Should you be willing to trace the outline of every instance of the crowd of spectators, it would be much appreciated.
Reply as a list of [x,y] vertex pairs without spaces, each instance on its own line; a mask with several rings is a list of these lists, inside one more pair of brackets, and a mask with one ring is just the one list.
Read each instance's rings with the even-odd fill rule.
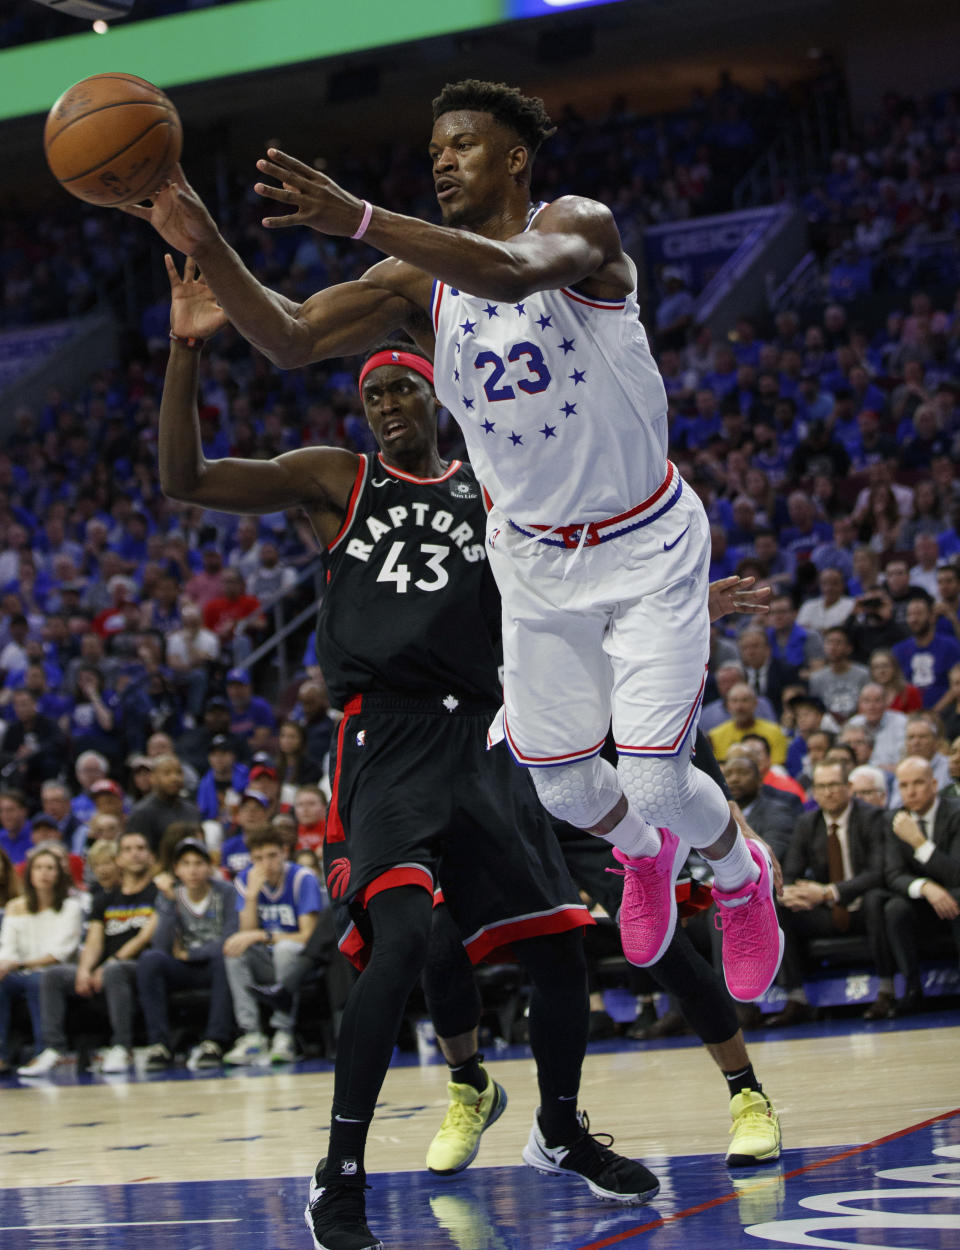
[[[703,716],[736,796],[784,860],[793,892],[783,907],[855,929],[872,916],[871,940],[891,930],[879,1001],[892,1011],[892,968],[908,976],[907,1004],[919,1001],[919,946],[955,929],[960,878],[960,536],[960,292],[942,300],[916,288],[898,314],[852,322],[842,303],[832,302],[803,319],[786,310],[769,323],[742,317],[719,342],[693,324],[658,352],[669,401],[671,456],[702,499],[713,527],[712,576],[751,575],[775,590],[769,619],[726,620],[715,628]],[[112,1015],[108,1067],[126,1068],[138,977],[105,968],[156,950],[179,963],[214,939],[178,929],[218,872],[276,893],[290,873],[278,867],[300,854],[315,873],[322,848],[326,760],[333,724],[321,673],[308,653],[298,687],[276,694],[245,663],[269,628],[262,608],[316,558],[303,518],[292,513],[241,519],[174,504],[160,494],[156,472],[156,421],[164,364],[167,306],[158,302],[142,315],[144,349],[123,368],[98,373],[74,396],[53,391],[37,409],[21,409],[0,456],[0,903],[27,891],[13,911],[75,936],[46,918],[61,885],[48,881],[51,848],[91,910],[78,968],[62,953],[52,962],[74,970],[49,974],[54,1061],[64,1052],[64,1013],[74,999],[102,993]],[[227,328],[203,356],[200,413],[206,454],[265,457],[306,442],[370,449],[348,363],[282,375]],[[250,1006],[258,980],[291,970],[295,951],[271,956],[277,913],[260,914],[251,903],[226,941],[245,971],[209,981],[215,1002],[199,1061],[218,1062],[228,1044],[224,984],[242,1031],[237,1055],[289,1057],[293,1046],[289,1006],[274,1009],[274,1042],[259,1032]],[[796,858],[795,815],[806,806],[817,821],[831,795],[847,798],[839,826],[864,802],[877,812],[874,842],[886,858],[869,868],[883,904],[847,908],[844,883],[867,871],[855,863]],[[342,248],[313,234],[263,234],[251,199],[237,228],[241,250],[267,280],[294,298],[354,271]],[[29,923],[3,926],[0,950],[0,1042],[9,1001],[21,993],[38,1012],[37,977],[45,978]],[[151,955],[144,984],[183,986],[190,975]],[[169,1060],[169,1024],[148,1013],[151,1052],[160,1065]],[[313,930],[285,912],[281,945],[305,946]],[[153,928],[151,899],[127,907],[127,895],[153,892],[175,910]],[[101,213],[107,254],[132,223]],[[794,1017],[804,1014],[803,985],[787,984]],[[455,425],[441,425],[441,450],[460,449]],[[816,934],[788,919],[794,944]],[[818,824],[807,840],[820,853],[827,831]],[[118,926],[110,909],[147,920]],[[258,845],[274,876],[251,862]]]

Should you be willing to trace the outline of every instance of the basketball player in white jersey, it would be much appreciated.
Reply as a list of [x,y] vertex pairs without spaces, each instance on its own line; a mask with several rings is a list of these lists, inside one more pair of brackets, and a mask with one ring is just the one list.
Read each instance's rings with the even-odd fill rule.
[[[639,966],[658,960],[676,925],[674,881],[691,845],[711,862],[723,931],[725,976],[733,997],[750,1002],[773,982],[783,948],[773,904],[771,864],[760,847],[743,839],[717,784],[692,766],[690,746],[698,718],[708,655],[708,527],[701,504],[667,460],[666,397],[638,315],[635,265],[625,253],[611,211],[595,201],[569,196],[543,206],[530,203],[532,157],[553,128],[540,101],[503,85],[471,81],[448,85],[434,102],[429,152],[443,224],[433,225],[360,200],[314,169],[273,148],[257,167],[280,184],[256,183],[258,193],[295,211],[263,220],[268,229],[305,225],[327,234],[362,239],[388,255],[359,280],[328,288],[298,305],[261,285],[231,249],[179,169],[147,206],[126,209],[154,225],[168,243],[194,257],[230,320],[245,337],[282,368],[360,352],[398,329],[435,354],[436,392],[462,426],[469,453],[490,505],[486,548],[504,600],[504,709],[491,733],[504,734],[517,761],[530,768],[541,801],[553,815],[610,841],[626,875],[620,922],[625,955]],[[620,758],[616,769],[598,756],[611,717]]]

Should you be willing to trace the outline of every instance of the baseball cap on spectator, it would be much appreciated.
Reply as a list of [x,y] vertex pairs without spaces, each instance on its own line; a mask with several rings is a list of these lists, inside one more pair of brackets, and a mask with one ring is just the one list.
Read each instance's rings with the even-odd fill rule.
[[50,828],[59,839],[60,833],[58,824],[53,818],[42,812],[38,812],[36,815],[32,816],[30,821],[32,830],[35,834],[38,829],[45,828]]
[[229,701],[223,696],[216,696],[209,698],[206,702],[206,709],[214,708],[229,709],[230,707]]
[[248,670],[240,667],[236,667],[229,670],[226,676],[226,683],[229,684],[233,683],[249,685],[251,684],[250,674]]
[[224,750],[236,753],[236,746],[231,736],[224,734],[217,734],[210,741],[209,751],[220,750]]
[[128,768],[133,771],[145,767],[152,770],[153,762],[147,755],[140,753],[136,753],[129,756],[127,762]]
[[90,794],[95,796],[99,794],[104,794],[108,793],[120,797],[124,797],[124,792],[117,782],[108,778],[103,778],[93,783],[90,789]]
[[241,803],[251,799],[257,801],[266,811],[271,805],[271,801],[269,797],[260,790],[250,788],[244,790],[241,797]]
[[124,575],[119,573],[113,575],[107,583],[107,590],[109,594],[113,595],[118,588],[122,588],[126,590],[130,596],[137,594],[137,584],[133,579]]
[[249,779],[252,781],[259,777],[265,776],[274,779],[278,779],[278,772],[275,766],[269,762],[262,762],[258,763],[254,763],[249,772]]
[[212,857],[209,849],[203,842],[195,838],[186,838],[176,844],[173,854],[173,863],[176,864],[186,853],[193,852],[202,856],[208,863],[212,863]]
[[827,711],[825,703],[819,696],[811,694],[802,693],[794,696],[788,700],[787,705],[790,710],[795,711],[798,707],[807,706],[824,714]]

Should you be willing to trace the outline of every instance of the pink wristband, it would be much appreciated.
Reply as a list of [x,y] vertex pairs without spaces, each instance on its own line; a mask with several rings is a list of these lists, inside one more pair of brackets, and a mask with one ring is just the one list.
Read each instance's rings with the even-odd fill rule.
[[363,208],[363,213],[358,230],[350,237],[354,240],[358,240],[362,238],[367,230],[371,219],[373,208],[372,204],[366,200],[362,200]]

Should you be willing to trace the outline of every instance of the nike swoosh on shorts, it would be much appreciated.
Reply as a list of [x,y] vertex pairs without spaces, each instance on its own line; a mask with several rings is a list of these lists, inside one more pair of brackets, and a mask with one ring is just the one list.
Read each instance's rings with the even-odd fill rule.
[[689,529],[689,524],[671,543],[664,542],[663,549],[665,552],[669,551],[675,547]]

